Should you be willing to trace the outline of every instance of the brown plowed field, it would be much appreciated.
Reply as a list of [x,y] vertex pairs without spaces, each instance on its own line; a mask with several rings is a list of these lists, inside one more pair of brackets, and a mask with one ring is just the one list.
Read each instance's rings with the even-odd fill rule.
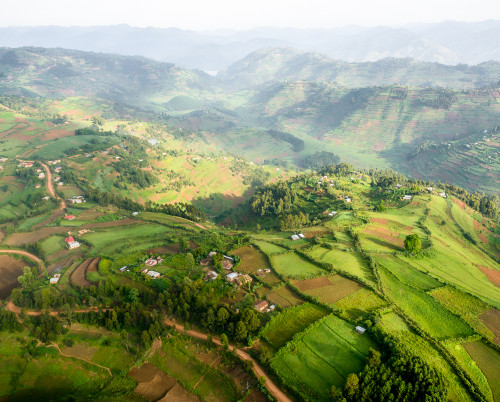
[[100,259],[99,258],[87,259],[82,262],[71,274],[69,280],[72,286],[78,286],[87,287],[93,284],[86,279],[86,275],[89,268],[95,264],[95,270],[97,270],[97,265]]
[[6,298],[10,293],[18,284],[18,277],[23,274],[24,267],[30,265],[21,259],[17,259],[9,255],[3,254],[5,255],[0,255],[0,299]]
[[489,268],[482,266],[478,265],[477,267],[485,274],[488,280],[493,284],[498,287],[500,287],[500,271],[499,271],[495,269]]
[[500,310],[493,308],[488,310],[482,314],[479,318],[481,322],[485,325],[494,333],[495,337],[493,340],[496,344],[500,346]]
[[48,237],[55,234],[65,234],[71,228],[65,227],[45,227],[40,229],[33,232],[21,233],[14,233],[6,240],[5,244],[12,246],[19,246],[31,243],[35,243]]
[[185,402],[200,401],[197,397],[193,395],[188,393],[183,387],[178,384],[176,384],[173,388],[168,391],[164,397],[158,400],[158,402]]
[[[162,398],[173,388],[178,384],[175,378],[169,376],[148,362],[139,368],[134,367],[129,373],[128,375],[138,382],[138,384],[134,392],[143,397],[151,401],[156,401]],[[173,400],[169,398],[166,400]]]

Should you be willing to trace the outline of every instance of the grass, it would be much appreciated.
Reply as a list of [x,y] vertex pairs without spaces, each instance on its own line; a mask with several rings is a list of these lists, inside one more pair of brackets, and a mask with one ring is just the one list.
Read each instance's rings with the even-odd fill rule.
[[62,249],[63,247],[63,237],[59,236],[50,236],[41,242],[41,246],[43,251],[46,256],[48,256]]
[[274,291],[271,292],[266,295],[266,299],[272,304],[275,304],[282,308],[285,308],[298,305],[305,302],[300,298],[287,287],[283,286]]
[[280,274],[290,278],[299,277],[307,277],[325,274],[329,272],[316,265],[311,263],[293,252],[290,252],[285,254],[271,256],[271,261],[274,268]]
[[278,349],[285,345],[295,334],[300,332],[307,328],[312,323],[328,314],[326,310],[310,303],[305,303],[299,306],[287,309],[276,316],[264,327],[261,333],[264,338],[275,348]]
[[446,286],[441,288],[436,289],[429,293],[434,298],[440,302],[443,306],[455,314],[461,317],[471,325],[475,330],[491,339],[494,337],[493,333],[480,321],[479,316],[486,311],[490,309],[490,306],[477,298],[454,288],[449,286]]
[[359,278],[363,281],[376,286],[376,281],[366,261],[356,252],[349,252],[336,249],[330,249],[322,247],[316,247],[308,253],[311,257],[317,261],[332,264],[336,270],[353,275]]
[[240,257],[241,262],[238,267],[238,270],[247,273],[256,273],[260,269],[266,269],[271,268],[267,259],[257,248],[250,246],[246,246],[236,249],[231,253]]
[[420,327],[429,334],[439,339],[467,337],[475,333],[464,321],[447,310],[438,302],[426,293],[417,290],[401,282],[391,273],[380,265],[378,268],[383,290],[387,297],[391,300],[409,317],[419,324]]
[[287,251],[286,249],[267,242],[261,241],[255,241],[254,239],[254,244],[264,253],[269,256],[274,254],[278,254],[283,253]]
[[482,342],[478,341],[467,343],[462,344],[469,354],[475,361],[485,376],[491,389],[493,395],[493,399],[496,401],[500,400],[500,370],[498,370],[498,363],[500,360],[500,353],[496,350],[492,349]]
[[355,320],[367,313],[372,312],[380,308],[387,306],[387,303],[374,292],[366,288],[362,288],[346,296],[335,303],[336,306],[345,310],[348,316],[351,320]]
[[330,315],[311,326],[305,331],[296,336],[287,346],[281,349],[271,361],[271,366],[274,372],[288,384],[293,384],[304,399],[325,400],[329,398],[329,391],[332,384],[338,387],[342,387],[348,374],[361,371],[364,367],[367,354],[370,347],[376,348],[375,344],[367,334],[359,335],[354,331],[354,326],[334,316]]
[[30,230],[37,224],[42,222],[50,216],[50,212],[45,214],[39,215],[28,218],[20,222],[18,226],[17,225],[17,230],[23,232],[21,231],[26,231]]
[[375,261],[381,264],[386,268],[401,282],[407,285],[423,291],[428,291],[436,288],[442,286],[440,282],[430,276],[423,273],[414,267],[410,263],[400,259],[395,256],[387,255],[374,255],[373,257]]
[[294,285],[298,287],[301,291],[311,296],[318,298],[319,301],[330,305],[350,294],[360,289],[361,287],[358,283],[338,275],[333,275],[335,276],[324,277],[299,281],[295,281]]
[[148,224],[146,225],[135,225],[130,227],[124,226],[118,226],[110,227],[105,230],[96,230],[95,232],[87,234],[85,238],[92,246],[92,255],[96,256],[101,255],[107,255],[109,256],[123,252],[131,253],[142,250],[151,248],[155,246],[164,244],[166,242],[161,237],[170,231],[167,227],[156,224]]

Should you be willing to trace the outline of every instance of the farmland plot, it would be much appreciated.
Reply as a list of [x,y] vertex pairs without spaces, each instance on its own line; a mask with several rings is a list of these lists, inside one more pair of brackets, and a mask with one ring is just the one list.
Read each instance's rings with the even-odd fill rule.
[[329,273],[326,270],[306,260],[295,253],[291,252],[284,254],[271,256],[271,260],[272,264],[276,271],[282,275],[292,278],[295,277],[310,277]]
[[294,281],[293,284],[303,292],[314,297],[318,297],[321,302],[328,304],[332,304],[346,296],[360,289],[362,287],[356,282],[338,275],[304,280],[302,281]]

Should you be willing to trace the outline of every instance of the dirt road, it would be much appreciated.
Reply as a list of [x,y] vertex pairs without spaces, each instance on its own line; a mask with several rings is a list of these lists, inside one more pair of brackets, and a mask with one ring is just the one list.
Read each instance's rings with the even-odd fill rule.
[[60,210],[61,208],[61,210],[66,208],[66,204],[65,200],[57,196],[56,195],[54,188],[53,180],[51,171],[47,165],[42,163],[42,165],[45,171],[47,184],[47,189],[49,193],[52,197],[56,199],[60,199],[61,203]]
[[[264,377],[266,381],[265,386],[269,391],[278,401],[285,402],[292,402],[292,400],[281,391],[268,376],[262,367],[248,353],[243,350],[230,345],[229,346],[229,351],[235,349],[238,356],[242,359],[252,361],[253,365],[253,370],[257,377],[258,378]],[[180,325],[168,319],[165,319],[165,324],[189,336],[202,340],[207,340],[207,335],[198,331],[188,330],[187,331]],[[222,346],[222,344],[218,338],[213,337],[211,341],[217,345]]]
[[29,258],[38,264],[40,268],[43,268],[43,263],[41,259],[36,256],[35,255],[23,250],[7,249],[3,249],[5,250],[0,250],[0,253],[7,254],[14,254],[23,255]]

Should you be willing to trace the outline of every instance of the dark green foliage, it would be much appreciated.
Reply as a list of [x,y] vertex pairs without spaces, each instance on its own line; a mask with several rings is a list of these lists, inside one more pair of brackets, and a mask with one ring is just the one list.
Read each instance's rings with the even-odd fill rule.
[[318,151],[311,155],[310,155],[304,159],[304,163],[305,167],[313,169],[317,169],[325,166],[332,165],[336,164],[340,162],[340,157],[332,152],[324,151]]
[[308,214],[304,214],[300,212],[296,215],[290,214],[284,215],[280,220],[280,229],[283,231],[293,229],[291,230],[296,230],[302,227],[308,227],[311,223]]
[[292,134],[276,130],[268,130],[267,132],[272,138],[281,140],[282,141],[290,143],[292,146],[292,150],[295,152],[300,152],[304,150],[305,144],[304,146],[304,141],[292,135]]
[[30,319],[32,330],[33,336],[39,339],[45,343],[49,342],[55,339],[56,336],[62,334],[64,329],[60,321],[56,317],[52,316],[46,311],[45,313],[38,316],[31,316]]
[[257,191],[251,200],[251,209],[253,213],[263,216],[267,215],[276,216],[290,211],[296,196],[295,192],[289,188],[286,182],[278,182],[278,183],[270,185],[261,190]]
[[8,311],[4,309],[0,309],[0,331],[11,331],[9,332],[17,331],[21,331],[23,327],[22,326],[20,322],[19,322],[16,314],[12,312]]
[[332,393],[335,400],[359,401],[366,401],[383,402],[391,400],[418,401],[440,401],[447,400],[447,391],[445,381],[441,373],[426,364],[420,357],[399,352],[394,354],[388,361],[382,363],[379,352],[371,349],[367,360],[367,364],[362,372],[357,375],[352,373],[347,378],[343,393],[336,390]]
[[407,251],[413,254],[418,254],[420,251],[422,246],[421,241],[421,240],[418,234],[411,234],[406,237],[404,242],[405,248]]

